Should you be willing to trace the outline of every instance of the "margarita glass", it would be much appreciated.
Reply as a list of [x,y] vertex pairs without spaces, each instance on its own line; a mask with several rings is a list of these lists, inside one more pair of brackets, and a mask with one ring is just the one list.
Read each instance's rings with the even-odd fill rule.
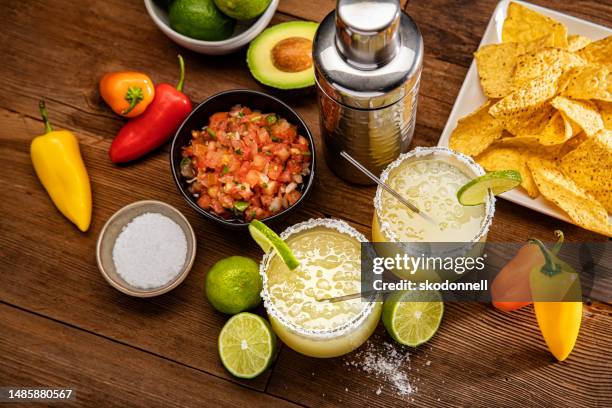
[[[495,198],[490,191],[483,205],[465,206],[459,203],[456,193],[464,184],[477,177],[484,175],[485,171],[469,157],[446,148],[434,147],[426,148],[418,147],[412,151],[402,155],[382,172],[381,179],[405,198],[412,201],[421,210],[434,219],[434,223],[413,212],[379,186],[374,201],[375,212],[373,217],[372,238],[374,242],[392,242],[400,244],[405,253],[417,255],[419,246],[411,243],[453,243],[447,248],[460,251],[462,256],[479,256],[483,246],[473,245],[485,241],[494,213]],[[420,270],[409,276],[399,271],[392,271],[401,278],[416,280],[441,280],[440,271]],[[393,256],[398,252],[388,246],[380,245],[375,247],[382,256]],[[442,248],[442,244],[435,247]]]
[[262,260],[260,271],[263,281],[262,297],[273,329],[280,339],[291,348],[305,355],[324,358],[340,356],[355,349],[365,342],[375,329],[379,321],[382,307],[375,297],[368,299],[356,298],[333,303],[320,300],[361,292],[361,243],[367,239],[343,221],[332,219],[315,219],[292,226],[280,235],[300,262],[299,267],[291,271],[274,251],[267,253]]

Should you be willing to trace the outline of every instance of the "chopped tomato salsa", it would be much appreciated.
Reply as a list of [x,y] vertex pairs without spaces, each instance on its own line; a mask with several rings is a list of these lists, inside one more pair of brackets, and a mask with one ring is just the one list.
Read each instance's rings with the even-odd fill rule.
[[219,112],[212,115],[207,126],[200,130],[193,130],[191,144],[183,149],[181,167],[181,174],[189,182],[189,191],[196,197],[199,206],[227,219],[234,218],[246,221],[265,218],[278,213],[294,204],[300,197],[304,177],[310,173],[311,154],[308,140],[297,133],[297,127],[275,114],[265,114],[237,105],[228,112]]

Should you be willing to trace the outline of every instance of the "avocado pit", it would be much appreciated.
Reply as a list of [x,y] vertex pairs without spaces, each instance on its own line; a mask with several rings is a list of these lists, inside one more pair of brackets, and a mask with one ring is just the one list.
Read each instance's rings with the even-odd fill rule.
[[293,73],[303,71],[312,67],[312,41],[302,37],[289,37],[278,42],[273,48],[271,53],[274,66],[281,71]]

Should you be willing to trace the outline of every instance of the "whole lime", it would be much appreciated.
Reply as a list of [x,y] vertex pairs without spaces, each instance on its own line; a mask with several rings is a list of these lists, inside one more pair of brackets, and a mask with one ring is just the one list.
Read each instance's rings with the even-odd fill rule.
[[170,26],[176,31],[191,38],[208,41],[219,41],[229,38],[232,34],[235,27],[236,21],[223,14],[215,5],[213,0],[176,0],[170,5],[169,12],[169,18]]
[[262,281],[257,263],[250,258],[238,256],[232,256],[221,260],[214,264],[207,274],[205,284],[205,293],[209,301],[215,309],[223,313],[230,314],[234,314],[257,307],[261,301],[260,294],[262,287]]
[[248,20],[257,17],[263,13],[269,5],[271,0],[214,0],[215,3],[220,10],[226,15],[239,20]]

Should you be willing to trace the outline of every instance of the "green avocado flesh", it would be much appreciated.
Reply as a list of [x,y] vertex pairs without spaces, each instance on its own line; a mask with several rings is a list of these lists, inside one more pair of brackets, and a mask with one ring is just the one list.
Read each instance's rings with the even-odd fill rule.
[[314,71],[312,64],[312,42],[318,27],[318,23],[302,21],[296,21],[279,24],[271,27],[262,32],[256,39],[252,41],[247,53],[247,62],[252,75],[262,84],[275,88],[286,90],[310,87],[315,84]]
[[233,33],[235,27],[236,21],[223,14],[215,5],[213,0],[175,0],[171,5],[169,9],[169,18],[170,26],[176,31],[188,37],[200,40],[209,41],[219,41],[229,38]]

